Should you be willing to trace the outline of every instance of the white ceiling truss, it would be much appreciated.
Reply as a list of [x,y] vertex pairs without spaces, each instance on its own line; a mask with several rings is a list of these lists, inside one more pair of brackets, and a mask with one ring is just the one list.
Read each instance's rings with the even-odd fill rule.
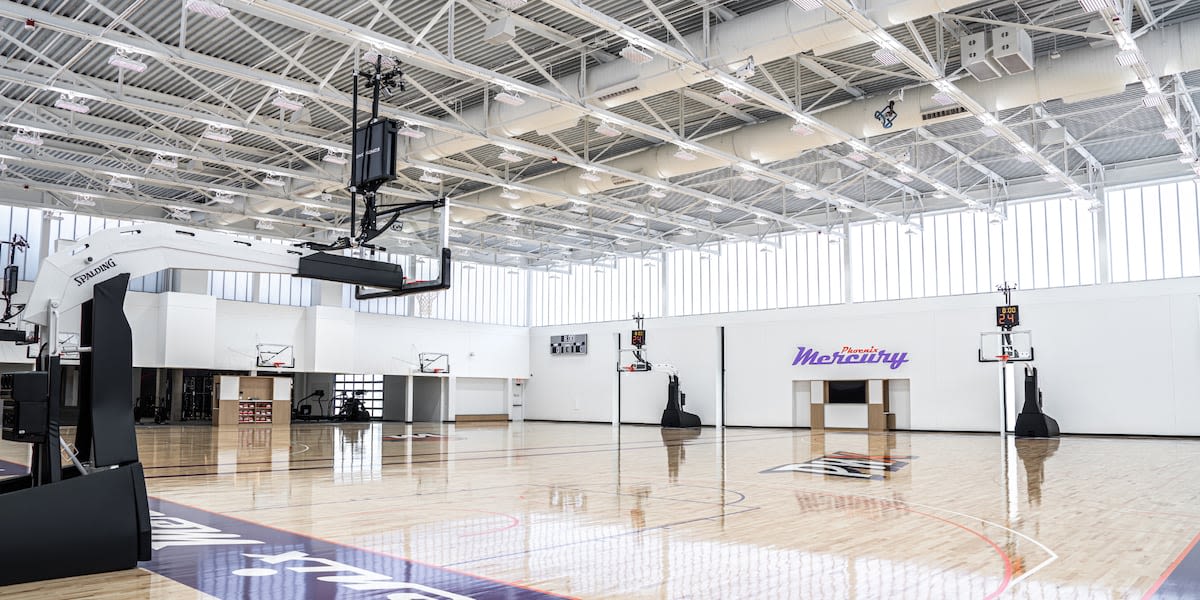
[[[1200,5],[1180,0],[1061,1],[857,0],[531,0],[510,11],[489,0],[339,2],[335,0],[209,0],[230,10],[222,20],[188,11],[187,0],[28,0],[0,3],[0,115],[0,186],[6,202],[122,218],[166,220],[187,215],[195,226],[299,240],[330,240],[348,227],[347,168],[335,159],[348,148],[352,73],[367,50],[397,58],[407,87],[384,98],[382,112],[427,136],[402,139],[399,179],[381,189],[382,202],[395,204],[447,196],[453,207],[452,245],[466,260],[532,266],[656,257],[664,250],[712,251],[724,240],[777,245],[776,233],[828,230],[848,222],[873,219],[916,224],[921,212],[967,208],[1003,213],[1005,202],[1055,194],[1094,202],[1114,169],[1199,175],[1196,99],[1200,64],[1164,59],[1200,12]],[[1004,26],[1018,26],[1030,35],[1038,73],[1098,68],[1108,79],[1075,97],[1030,84],[1032,73],[978,82],[962,68],[958,38]],[[416,212],[385,238],[390,250],[428,252],[435,242],[432,217]],[[736,39],[757,24],[758,28],[796,28],[786,37]],[[870,115],[894,100],[896,129],[881,128]],[[508,19],[514,37],[485,40],[485,28]],[[932,116],[934,95],[956,112]],[[521,98],[523,106],[500,104],[498,92]],[[118,56],[145,70],[117,69]],[[255,230],[264,219],[277,226],[269,232]]]

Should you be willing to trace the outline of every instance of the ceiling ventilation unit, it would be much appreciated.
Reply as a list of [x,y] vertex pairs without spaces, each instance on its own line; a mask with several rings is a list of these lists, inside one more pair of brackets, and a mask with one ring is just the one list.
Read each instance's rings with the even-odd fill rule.
[[985,81],[997,78],[1002,75],[1002,67],[994,60],[989,42],[990,32],[981,32],[960,38],[961,65],[979,81]]
[[1012,26],[996,28],[991,34],[992,47],[992,57],[1009,75],[1031,71],[1034,67],[1033,45],[1030,37],[1026,31],[1019,27]]
[[491,45],[498,45],[505,44],[515,38],[515,26],[513,21],[508,14],[499,19],[490,23],[486,26],[483,38],[484,42]]

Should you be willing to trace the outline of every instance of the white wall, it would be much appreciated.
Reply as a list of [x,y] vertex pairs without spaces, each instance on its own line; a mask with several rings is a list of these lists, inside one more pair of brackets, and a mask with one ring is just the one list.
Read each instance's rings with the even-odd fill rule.
[[508,414],[508,409],[506,391],[506,380],[494,378],[472,378],[457,376],[455,380],[456,391],[454,408],[456,415],[485,415]]
[[337,307],[294,307],[218,300],[207,296],[179,293],[147,294],[130,292],[126,301],[126,312],[133,330],[135,366],[254,371],[257,343],[293,344],[297,371],[390,374],[408,374],[418,363],[418,352],[449,353],[452,372],[469,377],[524,377],[528,372],[529,341],[527,328],[477,324],[360,313]]
[[[908,427],[921,430],[994,431],[998,426],[998,368],[976,362],[980,331],[993,331],[994,306],[1003,302],[999,294],[977,295],[649,320],[646,324],[651,361],[675,363],[690,401],[687,409],[700,414],[705,425],[715,422],[716,327],[726,326],[727,425],[792,426],[795,380],[907,378]],[[1023,328],[1032,330],[1047,413],[1056,418],[1065,433],[1200,435],[1200,403],[1194,391],[1200,388],[1200,278],[1017,292]],[[527,419],[610,421],[615,352],[611,333],[632,330],[632,321],[530,329],[530,380],[526,396]],[[894,370],[885,365],[791,365],[799,346],[814,347],[826,354],[846,346],[907,352],[909,361]],[[550,356],[548,350],[549,335],[589,333],[589,354],[581,357]]]

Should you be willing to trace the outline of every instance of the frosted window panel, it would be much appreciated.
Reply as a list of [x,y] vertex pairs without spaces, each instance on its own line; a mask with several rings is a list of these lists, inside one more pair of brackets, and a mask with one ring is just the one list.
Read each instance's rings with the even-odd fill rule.
[[[1061,233],[1063,285],[1070,286],[1079,285],[1081,280],[1080,241],[1079,228],[1086,226],[1090,227],[1091,220],[1081,221],[1079,211],[1081,202],[1067,202],[1061,204]],[[1083,250],[1090,251],[1090,246]]]
[[948,256],[948,268],[947,272],[950,285],[949,294],[959,295],[964,292],[963,260],[962,227],[962,222],[959,214],[944,215],[947,228],[947,237],[946,252]]
[[1031,241],[1032,231],[1030,208],[1029,204],[1018,204],[1013,207],[1013,222],[1011,226],[1015,233],[1014,241],[1017,261],[1017,276],[1016,281],[1021,289],[1031,289],[1036,287],[1034,277],[1034,249]]
[[873,266],[875,277],[875,300],[881,300],[890,299],[888,287],[887,252],[887,229],[896,227],[894,223],[881,224],[872,227],[873,241]]
[[1143,211],[1142,215],[1145,249],[1145,275],[1147,279],[1163,279],[1163,249],[1161,212],[1159,190],[1159,186],[1143,187]]
[[1048,277],[1049,265],[1047,242],[1047,225],[1046,212],[1048,208],[1045,202],[1029,203],[1030,221],[1029,238],[1032,249],[1032,261],[1031,259],[1033,286],[1038,289],[1048,287],[1049,283]]
[[1126,191],[1125,223],[1128,252],[1128,274],[1130,281],[1137,281],[1146,279],[1146,263],[1147,263],[1143,213],[1143,203],[1140,189],[1132,189]]
[[1200,222],[1198,222],[1198,208],[1200,204],[1197,197],[1197,191],[1195,183],[1189,180],[1178,184],[1181,268],[1183,276],[1200,276]]
[[976,260],[977,248],[975,238],[975,212],[964,212],[959,214],[957,220],[960,225],[961,244],[962,254],[961,258],[962,286],[963,293],[974,293],[978,291],[977,286],[976,268],[977,264]]
[[863,274],[865,271],[864,258],[864,253],[862,241],[864,228],[861,226],[852,226],[849,240],[851,255],[852,272],[851,277],[851,294],[854,301],[862,301],[865,297],[865,291],[863,283]]

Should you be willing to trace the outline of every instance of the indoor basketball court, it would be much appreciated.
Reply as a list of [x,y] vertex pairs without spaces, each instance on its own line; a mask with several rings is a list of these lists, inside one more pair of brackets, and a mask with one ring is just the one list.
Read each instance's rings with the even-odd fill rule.
[[1200,3],[1187,0],[423,0],[23,0],[0,2],[0,587],[2,599],[437,600],[594,599],[1200,599],[1200,415],[1195,390],[1200,389]]

